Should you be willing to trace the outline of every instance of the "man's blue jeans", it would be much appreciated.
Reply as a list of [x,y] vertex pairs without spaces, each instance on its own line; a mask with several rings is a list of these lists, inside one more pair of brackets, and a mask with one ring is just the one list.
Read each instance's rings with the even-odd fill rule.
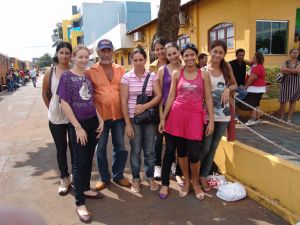
[[131,167],[133,178],[134,181],[140,181],[140,177],[141,155],[142,150],[143,148],[144,156],[144,169],[146,177],[148,181],[153,179],[154,175],[154,171],[155,157],[153,145],[154,145],[155,137],[157,130],[157,124],[145,124],[135,125],[132,120],[132,124],[134,131],[134,138],[130,140],[131,148],[131,153],[130,157]]
[[106,120],[104,123],[104,128],[102,133],[98,141],[97,152],[97,163],[99,172],[101,176],[101,180],[106,183],[110,181],[111,176],[108,168],[107,149],[107,144],[109,136],[109,132],[111,131],[112,141],[113,147],[112,152],[113,150],[112,157],[113,155],[112,164],[112,176],[114,181],[120,180],[125,177],[123,175],[126,163],[128,153],[125,148],[124,134],[125,132],[125,123],[123,119],[117,120]]

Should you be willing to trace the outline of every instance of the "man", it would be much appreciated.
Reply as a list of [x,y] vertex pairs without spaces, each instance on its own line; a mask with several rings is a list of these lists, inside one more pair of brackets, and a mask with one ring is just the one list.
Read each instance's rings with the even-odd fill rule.
[[111,131],[112,142],[113,146],[112,173],[112,178],[114,182],[122,186],[129,187],[130,185],[129,181],[123,176],[128,153],[125,148],[124,136],[125,128],[125,123],[122,116],[120,98],[120,81],[125,72],[124,68],[119,65],[112,63],[113,49],[112,41],[105,39],[98,41],[97,49],[97,53],[99,57],[99,63],[95,64],[89,69],[87,70],[87,74],[93,84],[94,90],[94,98],[97,109],[104,121],[104,129],[98,141],[97,150],[97,163],[99,172],[101,176],[101,180],[96,185],[96,190],[101,190],[105,188],[110,181],[111,177],[108,167],[107,152],[107,144],[109,136],[109,132]]
[[207,64],[208,58],[207,54],[203,53],[200,53],[198,57],[198,63],[197,67],[200,68],[205,67]]
[[229,62],[232,68],[236,81],[238,86],[238,90],[235,91],[238,93],[237,97],[241,99],[244,99],[247,93],[247,91],[243,88],[245,84],[246,66],[247,63],[244,59],[245,54],[245,50],[243,49],[237,49],[236,52],[236,59]]
[[30,76],[32,80],[34,88],[35,86],[36,88],[36,75],[37,77],[36,73],[36,69],[32,69],[30,72]]

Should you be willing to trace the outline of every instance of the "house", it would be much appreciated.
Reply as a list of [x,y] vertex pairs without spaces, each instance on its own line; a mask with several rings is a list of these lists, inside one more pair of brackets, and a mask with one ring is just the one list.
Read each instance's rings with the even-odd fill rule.
[[[283,1],[265,0],[250,0],[246,1],[236,0],[191,0],[181,5],[180,20],[180,28],[178,38],[178,42],[179,46],[191,42],[197,45],[200,52],[209,53],[210,45],[214,40],[221,39],[227,43],[228,49],[226,59],[231,60],[235,58],[235,51],[239,48],[245,49],[246,53],[245,58],[250,60],[256,51],[260,51],[264,53],[265,57],[265,66],[281,65],[288,57],[289,50],[295,46],[294,40],[296,31],[300,33],[300,1],[296,0]],[[126,33],[133,37],[135,44],[142,44],[149,52],[151,44],[151,40],[155,33],[157,24],[156,18]]]

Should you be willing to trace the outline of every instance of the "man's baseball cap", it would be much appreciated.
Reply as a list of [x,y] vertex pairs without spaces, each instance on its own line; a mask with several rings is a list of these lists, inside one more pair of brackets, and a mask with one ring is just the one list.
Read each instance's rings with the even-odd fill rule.
[[99,41],[97,45],[97,46],[99,50],[106,49],[113,49],[113,45],[111,41],[107,39],[103,39]]

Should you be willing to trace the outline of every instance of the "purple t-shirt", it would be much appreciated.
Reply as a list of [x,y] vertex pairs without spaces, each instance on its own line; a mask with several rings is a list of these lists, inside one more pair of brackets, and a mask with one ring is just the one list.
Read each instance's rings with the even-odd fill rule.
[[70,71],[66,71],[61,76],[57,90],[57,95],[69,104],[77,120],[83,120],[91,118],[96,115],[96,110],[92,93],[93,93],[93,88],[91,82],[87,76],[79,76],[74,74]]

